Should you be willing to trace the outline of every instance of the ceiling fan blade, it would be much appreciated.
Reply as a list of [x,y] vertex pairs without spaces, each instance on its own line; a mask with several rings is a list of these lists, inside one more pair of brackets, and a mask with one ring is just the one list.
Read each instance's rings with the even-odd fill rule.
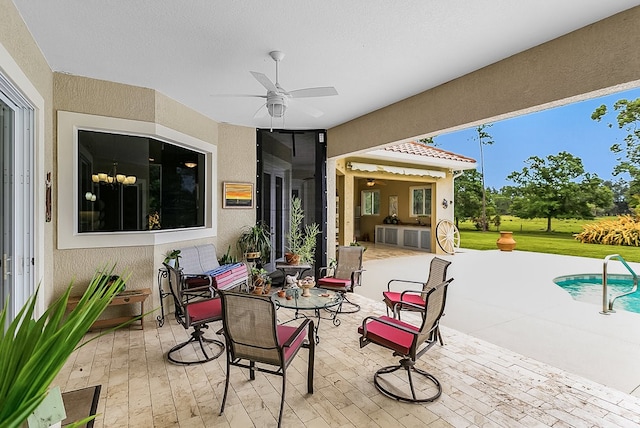
[[308,115],[316,118],[321,117],[324,113],[320,110],[316,108],[302,102],[295,100],[289,100],[290,107],[301,111]]
[[274,83],[265,75],[263,73],[253,72],[255,71],[250,71],[250,72],[259,83],[263,86],[269,91],[278,92],[278,90]]
[[260,106],[260,107],[256,112],[253,117],[254,119],[257,118],[261,118],[267,115],[266,103],[265,103]]
[[262,98],[267,98],[266,95],[245,94],[212,94],[209,96],[214,97],[243,97]]
[[339,95],[337,91],[334,87],[315,87],[313,88],[308,88],[290,91],[288,94],[293,98],[318,97]]

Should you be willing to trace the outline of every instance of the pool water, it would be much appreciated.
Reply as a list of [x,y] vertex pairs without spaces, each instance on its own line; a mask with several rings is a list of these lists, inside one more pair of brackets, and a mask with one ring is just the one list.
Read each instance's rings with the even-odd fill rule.
[[[553,280],[556,284],[567,291],[575,300],[585,302],[596,304],[602,307],[602,274],[578,274],[558,277]],[[631,290],[633,286],[633,280],[631,275],[609,274],[607,278],[607,285],[609,298]],[[640,286],[639,290],[627,296],[616,299],[614,306],[614,310],[626,310],[632,312],[640,313]]]

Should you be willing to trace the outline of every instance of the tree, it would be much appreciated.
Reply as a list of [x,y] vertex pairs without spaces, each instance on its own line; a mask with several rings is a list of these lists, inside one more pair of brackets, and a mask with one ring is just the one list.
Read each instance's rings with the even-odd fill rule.
[[427,137],[425,138],[419,139],[418,142],[428,145],[431,145],[437,148],[438,144],[434,139],[436,137]]
[[480,149],[481,167],[482,200],[482,209],[481,224],[483,232],[488,230],[488,224],[486,212],[486,196],[485,179],[484,168],[483,145],[490,145],[494,142],[491,135],[485,130],[493,125],[491,124],[483,124],[476,128],[477,135],[477,139],[479,142]]
[[460,225],[458,220],[477,217],[480,213],[482,205],[482,186],[480,173],[476,170],[465,170],[462,175],[455,179],[454,186],[455,215],[456,225]]
[[629,206],[627,201],[630,196],[629,193],[630,188],[628,183],[624,179],[620,178],[614,182],[606,181],[602,184],[612,190],[613,198],[613,207],[606,213],[609,215],[617,215],[630,214]]
[[507,215],[511,214],[511,207],[513,200],[512,193],[510,193],[505,189],[509,189],[507,185],[498,191],[492,191],[490,192],[492,200],[496,208],[497,214],[502,215]]
[[[519,172],[513,172],[506,178],[516,183],[519,187],[513,189],[517,196],[512,206],[514,214],[524,218],[532,218],[541,217],[547,219],[547,232],[551,231],[551,222],[553,218],[567,217],[592,218],[593,214],[589,204],[601,207],[610,206],[613,202],[613,197],[610,189],[602,185],[602,180],[595,175],[585,174],[581,159],[563,151],[555,155],[550,155],[545,159],[535,156],[529,157],[525,162],[526,166]],[[576,182],[579,177],[583,177],[582,182]]]
[[[618,175],[622,173],[628,173],[631,178],[628,191],[625,198],[630,208],[640,208],[640,98],[631,101],[624,99],[619,100],[614,103],[613,108],[617,113],[616,117],[617,127],[625,130],[628,134],[623,138],[624,143],[615,143],[610,147],[611,151],[619,155],[617,164],[614,169],[613,174]],[[592,113],[591,118],[596,121],[600,122],[608,112],[607,106],[603,104]],[[608,125],[610,128],[614,126],[610,121]]]
[[[634,179],[640,178],[640,125],[640,98],[632,101],[621,99],[614,103],[613,107],[618,113],[616,117],[617,124],[619,129],[625,129],[628,133],[624,139],[624,144],[614,143],[611,147],[611,151],[625,157],[618,158],[619,163],[614,170],[614,174],[616,175],[622,172],[629,172]],[[594,111],[591,116],[592,119],[600,122],[607,113],[607,107],[603,104]],[[613,127],[612,122],[607,125]]]

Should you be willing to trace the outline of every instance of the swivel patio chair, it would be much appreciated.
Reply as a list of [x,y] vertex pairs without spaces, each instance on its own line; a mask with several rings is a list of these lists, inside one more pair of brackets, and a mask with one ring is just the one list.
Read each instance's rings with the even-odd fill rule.
[[[442,388],[438,380],[431,374],[416,367],[417,360],[436,343],[439,321],[444,311],[448,286],[454,279],[449,279],[430,289],[426,295],[426,309],[420,326],[416,326],[400,320],[386,316],[365,318],[357,331],[361,334],[360,341],[360,348],[364,347],[370,343],[374,343],[393,351],[393,355],[402,357],[398,364],[381,368],[374,374],[374,384],[379,391],[390,398],[405,402],[419,403],[434,401],[441,395]],[[407,373],[410,395],[398,385],[398,379],[392,374],[390,379],[385,376],[393,373],[403,368]],[[418,374],[430,381],[432,385],[414,385],[413,373]],[[413,306],[408,301],[406,305]]]
[[[347,292],[353,292],[355,287],[361,285],[361,280],[363,269],[362,260],[365,247],[359,246],[339,246],[337,253],[337,263],[333,271],[333,275],[321,277],[329,272],[329,267],[323,267],[319,269],[320,279],[317,280],[317,287],[330,290],[340,293],[342,298],[336,313],[354,313],[360,311],[360,306],[350,301],[347,297]],[[353,309],[343,310],[343,305],[346,302]]]
[[[184,275],[182,271],[164,263],[168,276],[169,289],[174,301],[176,320],[186,329],[193,329],[189,339],[171,348],[167,354],[168,360],[174,363],[187,365],[208,362],[220,356],[224,350],[224,343],[215,339],[205,338],[203,330],[208,329],[208,324],[222,319],[221,301],[219,297],[213,297],[216,291],[204,285],[207,280],[211,283],[210,278],[206,275]],[[202,356],[198,356],[198,347],[192,347],[197,356],[185,358],[177,357],[176,353],[192,343],[199,345]]]
[[227,345],[227,364],[225,388],[220,413],[223,414],[230,383],[230,370],[232,366],[249,369],[250,380],[255,380],[255,370],[282,376],[282,393],[277,427],[281,426],[285,398],[286,370],[300,349],[304,347],[308,349],[307,387],[308,393],[313,393],[314,357],[315,353],[314,324],[312,320],[306,319],[297,327],[278,324],[276,317],[276,306],[269,296],[258,295],[221,290],[223,318],[223,331]]
[[[388,290],[383,293],[383,299],[387,308],[387,314],[388,316],[391,309],[394,318],[401,319],[401,311],[405,310],[410,311],[424,311],[426,293],[433,287],[447,279],[447,271],[452,262],[434,256],[430,263],[428,278],[426,282],[398,279],[393,279],[388,282],[387,286]],[[422,286],[421,290],[413,289],[409,289],[402,291],[391,291],[392,284],[413,284]],[[438,330],[438,335],[441,345],[443,342]],[[410,306],[404,303],[413,303]]]

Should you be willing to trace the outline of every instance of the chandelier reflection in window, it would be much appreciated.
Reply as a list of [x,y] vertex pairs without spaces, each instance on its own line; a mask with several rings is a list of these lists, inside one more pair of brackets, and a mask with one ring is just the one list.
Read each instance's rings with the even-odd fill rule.
[[[133,175],[128,175],[122,174],[117,172],[117,162],[114,162],[112,170],[108,173],[100,172],[92,174],[91,179],[93,183],[111,185],[113,188],[117,185],[127,186],[135,184],[137,180],[137,177]],[[91,192],[87,192],[85,195],[85,199],[89,201],[96,202],[96,195]]]
[[97,183],[112,184],[131,185],[135,184],[137,179],[135,175],[128,175],[117,173],[117,162],[114,162],[112,171],[109,173],[100,172],[92,174],[92,182]]

